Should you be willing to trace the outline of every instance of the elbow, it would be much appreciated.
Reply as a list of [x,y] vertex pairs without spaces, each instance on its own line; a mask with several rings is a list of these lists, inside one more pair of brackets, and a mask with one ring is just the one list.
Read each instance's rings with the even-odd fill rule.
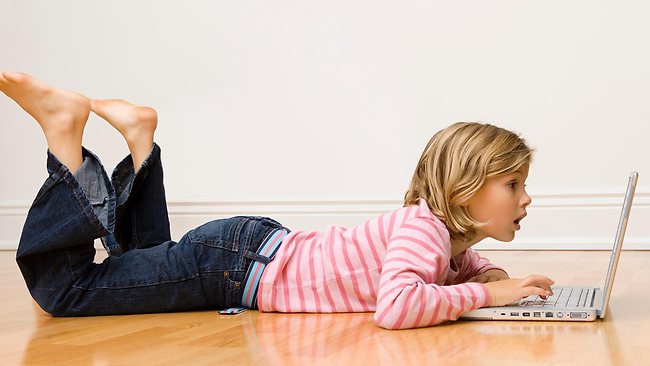
[[410,301],[405,301],[400,297],[391,300],[385,299],[379,302],[375,313],[373,319],[376,325],[382,328],[391,330],[404,329],[409,329],[433,326],[445,322],[447,319],[440,310],[442,305],[441,299],[432,298],[426,303],[422,299],[417,299]]
[[378,319],[376,312],[373,321],[378,327],[389,330],[416,329],[414,328],[428,327],[437,325],[446,321],[445,319],[441,319],[433,323],[427,324],[407,324],[403,322],[394,321],[385,317],[384,319]]
[[396,326],[395,322],[389,321],[387,321],[387,317],[385,317],[381,319],[378,317],[377,311],[374,315],[373,320],[375,324],[379,327],[384,329],[393,330],[400,329],[400,328]]
[[378,308],[373,317],[373,321],[378,327],[389,330],[411,329],[431,326],[445,321],[445,319],[437,319],[432,323],[425,321],[420,317],[415,318],[411,316],[413,312],[401,306],[392,306],[389,308]]
[[384,329],[393,330],[404,329],[404,322],[399,319],[403,318],[401,313],[394,304],[390,303],[392,304],[379,305],[374,313],[373,320],[376,325]]

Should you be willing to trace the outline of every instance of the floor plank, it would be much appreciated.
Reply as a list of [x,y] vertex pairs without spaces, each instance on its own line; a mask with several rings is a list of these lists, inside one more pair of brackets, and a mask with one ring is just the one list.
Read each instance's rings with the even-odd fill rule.
[[[210,365],[214,364],[349,365],[463,364],[507,365],[530,364],[560,364],[627,365],[650,364],[650,352],[647,347],[650,325],[647,302],[650,298],[650,252],[623,251],[607,319],[591,323],[484,321],[460,321],[429,328],[401,331],[386,331],[374,325],[371,313],[345,314],[271,314],[250,311],[234,316],[219,315],[216,311],[77,318],[52,318],[39,309],[30,298],[14,259],[16,252],[4,251],[0,253],[0,338],[0,359],[3,365],[152,365],[179,364]],[[548,275],[558,283],[570,285],[589,284],[603,285],[610,252],[485,251],[483,255],[506,268],[512,277],[522,277],[533,272]]]

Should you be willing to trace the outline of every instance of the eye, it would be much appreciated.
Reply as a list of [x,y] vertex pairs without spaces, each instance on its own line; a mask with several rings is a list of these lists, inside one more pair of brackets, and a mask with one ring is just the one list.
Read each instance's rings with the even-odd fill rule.
[[510,181],[512,182],[508,183],[508,186],[513,189],[516,187],[517,181]]

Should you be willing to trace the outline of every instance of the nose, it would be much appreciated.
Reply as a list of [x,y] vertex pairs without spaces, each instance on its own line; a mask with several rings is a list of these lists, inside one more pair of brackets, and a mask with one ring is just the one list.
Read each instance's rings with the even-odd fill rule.
[[523,202],[522,201],[523,205],[524,208],[528,206],[532,203],[532,199],[528,194],[527,192],[524,192],[524,194],[522,198]]

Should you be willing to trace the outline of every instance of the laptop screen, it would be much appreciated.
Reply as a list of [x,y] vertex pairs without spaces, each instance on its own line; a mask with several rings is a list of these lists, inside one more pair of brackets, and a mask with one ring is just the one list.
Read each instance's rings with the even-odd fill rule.
[[600,307],[601,311],[599,315],[602,319],[605,315],[610,297],[618,262],[622,248],[623,240],[628,222],[634,195],[638,178],[638,172],[631,172],[629,179],[626,193],[618,225],[611,258],[610,261],[607,275],[605,285],[603,288],[604,294],[602,303]]

